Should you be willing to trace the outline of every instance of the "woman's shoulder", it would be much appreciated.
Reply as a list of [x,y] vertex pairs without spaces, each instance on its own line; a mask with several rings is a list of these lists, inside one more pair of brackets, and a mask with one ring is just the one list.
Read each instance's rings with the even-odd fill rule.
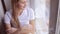
[[28,8],[29,15],[30,19],[31,20],[35,19],[34,12],[35,11],[31,8]]
[[10,24],[11,16],[11,10],[7,10],[4,16],[4,21],[6,24]]
[[29,7],[26,9],[30,10],[34,10],[32,8]]
[[12,9],[8,9],[10,10],[7,10],[5,14],[11,14],[12,13]]
[[34,10],[32,8],[28,7],[28,9],[27,9],[29,13],[34,13]]
[[28,7],[27,9],[29,13],[33,13],[34,11],[32,8]]
[[10,10],[7,10],[5,14],[7,16],[11,17],[12,12],[11,8]]

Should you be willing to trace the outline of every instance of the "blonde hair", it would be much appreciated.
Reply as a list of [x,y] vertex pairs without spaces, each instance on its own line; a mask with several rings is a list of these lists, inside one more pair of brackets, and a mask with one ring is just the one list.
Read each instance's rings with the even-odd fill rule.
[[20,25],[17,14],[19,12],[17,11],[16,10],[16,2],[17,4],[18,0],[11,0],[12,8],[13,11],[12,11],[13,23],[17,26],[15,27],[20,28]]

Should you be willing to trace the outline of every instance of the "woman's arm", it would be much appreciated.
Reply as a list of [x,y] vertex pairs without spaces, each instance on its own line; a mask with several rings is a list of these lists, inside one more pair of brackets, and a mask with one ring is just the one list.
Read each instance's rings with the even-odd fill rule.
[[[7,12],[4,17],[4,20],[6,28],[7,33],[11,33],[17,30],[16,28],[11,27],[10,20],[10,19],[7,14]],[[9,13],[8,12],[8,14],[9,14]]]
[[35,20],[30,20],[29,24],[30,22],[30,26],[31,24],[33,28],[32,32],[33,30],[32,34],[34,34],[35,30]]
[[6,24],[6,29],[7,33],[12,33],[18,30],[16,29],[18,28],[11,27],[11,25],[10,24]]
[[6,30],[11,29],[11,25],[9,24],[5,24],[6,26]]

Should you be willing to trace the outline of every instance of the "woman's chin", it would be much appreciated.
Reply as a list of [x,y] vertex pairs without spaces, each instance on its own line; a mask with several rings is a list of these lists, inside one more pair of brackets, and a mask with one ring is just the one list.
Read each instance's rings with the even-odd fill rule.
[[16,7],[19,9],[25,9],[22,7]]

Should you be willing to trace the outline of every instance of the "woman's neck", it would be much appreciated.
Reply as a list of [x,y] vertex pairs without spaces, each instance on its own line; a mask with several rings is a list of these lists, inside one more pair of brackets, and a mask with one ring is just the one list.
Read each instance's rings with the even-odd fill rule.
[[18,11],[18,15],[19,17],[22,13],[23,11],[23,9],[19,9],[16,11]]

